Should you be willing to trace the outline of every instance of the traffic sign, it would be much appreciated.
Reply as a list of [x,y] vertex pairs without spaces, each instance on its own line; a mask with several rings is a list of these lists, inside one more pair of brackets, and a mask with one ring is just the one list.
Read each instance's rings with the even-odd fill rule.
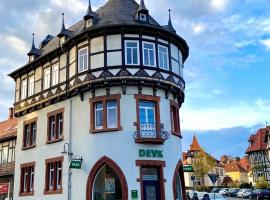
[[183,166],[183,171],[186,172],[193,172],[194,170],[192,166],[193,165],[187,165]]
[[215,174],[208,174],[209,177],[213,184],[215,184],[219,177],[219,175]]
[[82,160],[72,160],[70,163],[70,164],[69,168],[72,169],[81,169],[82,164]]

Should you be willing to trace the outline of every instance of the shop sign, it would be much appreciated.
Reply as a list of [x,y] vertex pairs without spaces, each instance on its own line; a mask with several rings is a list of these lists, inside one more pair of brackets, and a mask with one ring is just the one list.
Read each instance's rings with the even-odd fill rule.
[[71,169],[81,169],[82,163],[82,161],[80,160],[72,160],[69,167]]
[[1,183],[0,186],[0,194],[8,194],[9,188],[9,184],[7,183]]
[[143,149],[139,149],[139,157],[154,158],[163,158],[163,151],[161,150],[157,150]]
[[131,193],[132,200],[137,200],[138,198],[138,190],[132,190]]
[[193,172],[194,170],[192,166],[193,165],[185,165],[187,166],[183,166],[183,171],[186,172]]

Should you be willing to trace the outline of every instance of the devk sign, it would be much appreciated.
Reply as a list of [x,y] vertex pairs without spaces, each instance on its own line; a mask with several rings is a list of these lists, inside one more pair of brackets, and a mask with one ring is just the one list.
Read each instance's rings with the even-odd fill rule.
[[7,183],[0,183],[0,195],[3,194],[8,194],[9,186],[9,184]]

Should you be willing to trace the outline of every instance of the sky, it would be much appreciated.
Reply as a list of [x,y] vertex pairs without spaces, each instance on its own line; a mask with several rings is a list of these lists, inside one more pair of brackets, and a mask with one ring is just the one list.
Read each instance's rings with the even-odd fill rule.
[[[151,14],[162,26],[168,23],[168,9],[172,9],[172,22],[178,34],[186,40],[190,48],[190,56],[185,63],[184,78],[186,82],[185,101],[180,111],[181,119],[181,126],[183,137],[183,150],[187,150],[195,132],[204,149],[218,158],[225,153],[234,156],[243,156],[248,145],[247,140],[250,134],[265,126],[265,122],[270,122],[270,94],[269,90],[270,60],[270,5],[269,0],[145,0],[145,3]],[[36,44],[40,43],[47,34],[57,35],[60,31],[61,19],[61,12],[65,13],[66,26],[70,26],[82,19],[87,9],[88,0],[0,0],[0,39],[0,121],[7,119],[8,108],[14,103],[14,81],[6,75],[10,72],[26,64],[28,60],[27,54],[31,45],[32,33],[36,33]],[[106,2],[106,0],[92,0],[93,10],[95,10]]]

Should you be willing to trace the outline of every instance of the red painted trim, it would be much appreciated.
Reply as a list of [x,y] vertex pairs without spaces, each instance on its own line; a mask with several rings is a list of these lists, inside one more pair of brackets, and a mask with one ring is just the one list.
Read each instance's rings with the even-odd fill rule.
[[122,189],[122,199],[124,200],[128,200],[128,187],[124,174],[121,169],[114,161],[109,158],[105,156],[98,160],[92,169],[88,177],[87,183],[86,194],[86,200],[93,200],[92,197],[92,195],[93,187],[96,176],[101,168],[105,165],[107,165],[113,169],[114,171],[118,176],[120,180]]
[[173,188],[174,196],[174,200],[176,200],[176,182],[177,174],[179,173],[180,178],[181,180],[181,184],[182,190],[183,200],[186,200],[186,196],[185,185],[184,177],[183,164],[181,160],[180,160],[177,165],[174,173],[173,182]]

